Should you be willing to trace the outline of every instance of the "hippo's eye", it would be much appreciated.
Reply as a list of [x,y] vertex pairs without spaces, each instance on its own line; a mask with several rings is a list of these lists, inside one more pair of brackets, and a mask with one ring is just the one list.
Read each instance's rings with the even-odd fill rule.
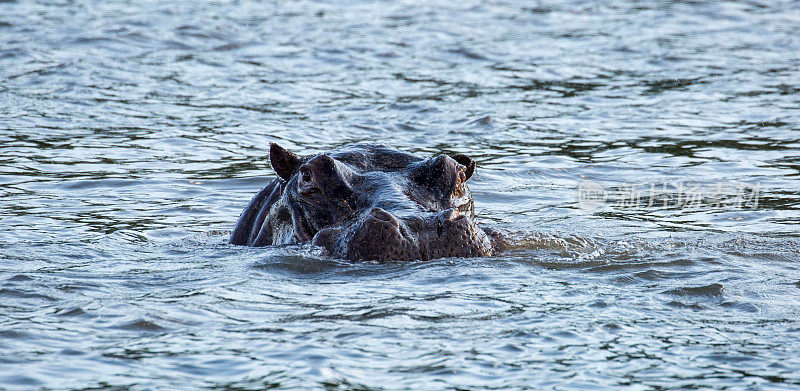
[[316,194],[320,194],[322,192],[314,183],[314,179],[312,174],[309,170],[305,168],[301,168],[299,174],[299,179],[298,188],[299,192],[302,196],[309,197]]
[[306,183],[311,182],[312,178],[311,174],[309,171],[305,170],[301,170],[300,176],[302,181]]

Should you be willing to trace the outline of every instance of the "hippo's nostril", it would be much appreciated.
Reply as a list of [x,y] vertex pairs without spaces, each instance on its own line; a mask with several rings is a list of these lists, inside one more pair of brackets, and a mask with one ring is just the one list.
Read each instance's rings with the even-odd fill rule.
[[384,210],[380,208],[373,208],[370,212],[370,216],[371,216],[376,219],[381,221],[390,222],[394,221],[394,217],[390,214]]

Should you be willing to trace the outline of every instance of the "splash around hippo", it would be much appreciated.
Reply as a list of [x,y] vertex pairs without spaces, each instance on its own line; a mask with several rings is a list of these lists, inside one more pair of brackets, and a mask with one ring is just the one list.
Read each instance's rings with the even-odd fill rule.
[[256,246],[308,243],[323,247],[334,257],[355,260],[391,261],[396,260],[426,260],[445,257],[491,256],[499,244],[497,234],[474,223],[474,202],[466,184],[476,169],[475,161],[464,155],[442,155],[424,158],[381,145],[353,145],[325,153],[308,156],[299,156],[273,143],[270,147],[270,163],[278,176],[256,195],[242,213],[230,239],[230,244]]

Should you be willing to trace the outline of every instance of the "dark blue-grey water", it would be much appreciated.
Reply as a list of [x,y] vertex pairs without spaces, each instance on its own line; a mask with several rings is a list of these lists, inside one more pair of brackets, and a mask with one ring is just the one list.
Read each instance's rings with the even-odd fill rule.
[[[52,1],[0,0],[0,389],[426,389],[796,389],[800,383],[800,4],[796,1],[318,1]],[[226,239],[245,204],[272,176],[266,156],[271,141],[302,154],[360,141],[381,142],[419,154],[468,153],[480,164],[471,184],[479,220],[514,232],[518,241],[514,249],[491,258],[381,264],[340,262],[311,247],[249,248],[227,246]]]

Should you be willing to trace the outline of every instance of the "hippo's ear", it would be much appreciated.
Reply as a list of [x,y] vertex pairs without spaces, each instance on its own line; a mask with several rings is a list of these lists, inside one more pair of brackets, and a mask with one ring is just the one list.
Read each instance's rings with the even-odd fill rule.
[[466,167],[465,173],[467,181],[473,174],[476,166],[476,163],[469,157],[462,154],[458,154],[451,157],[460,164]]
[[301,163],[300,157],[275,143],[270,143],[270,162],[273,169],[280,178],[287,181],[296,173]]

